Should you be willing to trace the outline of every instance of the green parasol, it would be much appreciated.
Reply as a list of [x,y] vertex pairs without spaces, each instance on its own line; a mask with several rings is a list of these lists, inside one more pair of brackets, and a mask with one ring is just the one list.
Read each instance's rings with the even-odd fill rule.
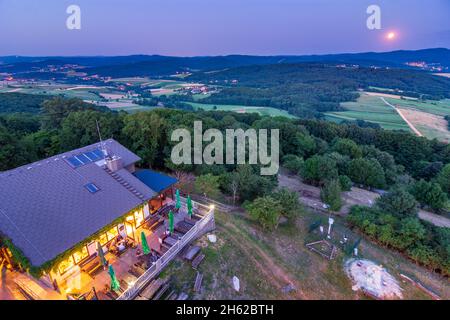
[[190,195],[188,195],[187,200],[187,205],[188,213],[189,217],[192,217],[192,201]]
[[114,269],[113,269],[112,265],[109,265],[109,269],[108,272],[110,276],[111,280],[111,291],[118,291],[120,289],[120,285],[115,275]]
[[169,229],[170,233],[173,233],[174,231],[174,215],[172,211],[170,210],[168,215],[169,221]]
[[97,253],[101,263],[103,267],[106,267],[108,263],[107,262],[105,258],[103,250],[101,245],[100,242],[97,242]]
[[143,252],[145,255],[150,253],[150,249],[144,232],[142,230],[141,235],[142,248]]
[[176,209],[180,209],[181,207],[181,203],[179,189],[177,189],[176,192],[176,203],[175,207]]

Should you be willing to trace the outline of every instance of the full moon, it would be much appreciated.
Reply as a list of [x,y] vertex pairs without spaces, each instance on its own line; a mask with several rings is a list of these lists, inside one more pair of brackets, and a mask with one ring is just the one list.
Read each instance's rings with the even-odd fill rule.
[[387,37],[388,40],[393,40],[396,36],[397,35],[393,32],[389,32],[386,37]]

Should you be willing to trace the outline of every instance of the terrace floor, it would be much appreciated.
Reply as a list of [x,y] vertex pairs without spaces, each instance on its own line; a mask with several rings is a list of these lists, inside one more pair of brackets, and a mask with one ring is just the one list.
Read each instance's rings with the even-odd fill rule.
[[[137,277],[129,273],[130,267],[139,261],[137,254],[137,249],[142,249],[140,236],[142,231],[145,233],[149,247],[158,251],[160,247],[159,238],[168,228],[169,223],[166,217],[163,225],[152,231],[146,229],[142,227],[137,228],[134,233],[138,243],[136,248],[128,248],[119,257],[109,252],[105,254],[105,258],[113,267],[117,278],[121,284],[121,289],[127,289],[127,285],[130,286],[137,280]],[[88,292],[95,288],[99,299],[111,299],[104,293],[105,289],[110,287],[110,277],[107,269],[98,272],[93,276],[81,271],[77,274],[70,277],[66,283],[67,288],[60,288],[66,292],[83,294]],[[188,216],[186,208],[182,207],[178,213],[174,213],[174,225]]]

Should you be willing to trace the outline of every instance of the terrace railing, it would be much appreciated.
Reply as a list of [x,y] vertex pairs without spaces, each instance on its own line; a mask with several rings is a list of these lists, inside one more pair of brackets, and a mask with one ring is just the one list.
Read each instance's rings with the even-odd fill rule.
[[[197,203],[193,201],[193,207],[205,212],[206,210],[206,214],[185,234],[163,255],[141,276],[137,280],[136,282],[119,296],[116,300],[130,300],[137,296],[138,293],[143,289],[145,285],[158,275],[177,255],[182,249],[204,231],[214,218],[214,208],[210,208],[202,204]],[[185,199],[182,197],[183,206],[185,206]]]

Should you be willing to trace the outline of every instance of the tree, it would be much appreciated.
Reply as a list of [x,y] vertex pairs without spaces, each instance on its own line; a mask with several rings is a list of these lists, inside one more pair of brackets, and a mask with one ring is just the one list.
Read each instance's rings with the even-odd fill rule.
[[294,155],[291,154],[284,156],[282,160],[283,166],[292,173],[297,174],[298,174],[302,166],[304,161],[303,160],[301,157]]
[[124,126],[122,132],[124,136],[124,140],[129,148],[140,156],[145,164],[149,166],[153,166],[163,162],[163,153],[162,155],[163,148],[166,144],[166,136],[165,132],[167,128],[166,121],[156,113],[152,112],[145,112],[128,115],[124,118]]
[[416,173],[417,178],[421,178],[426,180],[428,181],[436,177],[442,169],[444,165],[441,161],[433,162],[421,161],[418,166],[419,167],[417,170],[417,175]]
[[361,184],[367,186],[367,187],[382,188],[386,185],[385,178],[383,169],[380,164],[377,160],[373,159],[358,158],[351,161],[349,167],[348,171],[348,175],[353,182]]
[[275,229],[278,225],[281,212],[280,209],[280,203],[272,197],[267,196],[265,197],[256,198],[253,202],[246,204],[245,208],[248,212],[251,218],[259,223],[263,228],[267,230],[271,230]]
[[299,210],[300,206],[297,193],[288,189],[283,187],[273,194],[273,198],[280,203],[280,214],[288,218],[294,217]]
[[395,241],[395,235],[396,237],[394,226],[391,224],[383,224],[385,225],[381,225],[378,229],[378,240],[382,243],[386,245],[391,245],[396,242]]
[[401,226],[399,231],[399,235],[397,239],[397,247],[403,249],[407,248],[413,244],[417,244],[416,242],[421,240],[425,238],[426,231],[424,227],[421,223],[419,219],[414,217],[407,217],[409,218],[402,219],[400,223]]
[[319,184],[323,184],[327,180],[331,180],[337,178],[338,172],[336,166],[336,162],[332,159],[326,156],[315,155],[305,161],[300,172],[303,179],[308,183]]
[[232,172],[228,172],[222,175],[220,181],[222,188],[226,192],[232,196],[233,201],[233,205],[235,205],[239,195],[238,193],[240,189],[241,182],[241,178],[238,172],[234,171]]
[[351,191],[352,186],[352,182],[350,178],[348,176],[344,175],[340,175],[338,179],[341,187],[342,191]]
[[189,194],[193,192],[194,192],[194,188],[195,176],[191,173],[180,170],[177,170],[173,173],[178,182],[176,187],[184,192]]
[[80,111],[70,112],[65,119],[61,120],[61,128],[59,131],[60,143],[63,151],[71,150],[94,143],[99,141],[100,138],[98,133],[96,120],[98,122],[101,135],[103,139],[114,138],[120,140],[120,136],[123,124],[122,118],[112,113],[108,113],[90,110]]
[[59,128],[63,120],[67,118],[70,113],[78,111],[94,110],[106,112],[111,112],[107,107],[99,106],[87,103],[82,100],[77,98],[67,99],[60,97],[54,97],[53,99],[44,101],[42,104],[42,129],[55,129]]
[[208,197],[209,197],[213,198],[218,196],[220,192],[219,189],[219,178],[218,176],[214,176],[211,174],[207,174],[205,175],[201,175],[196,178],[195,183],[194,182],[196,192],[203,194]]
[[266,177],[259,175],[258,167],[253,167],[250,165],[238,165],[237,169],[236,171],[239,177],[239,185],[237,193],[240,200],[243,201],[248,200],[252,200],[258,197],[264,196],[270,192],[276,187],[277,183],[276,176]]
[[10,134],[6,128],[0,125],[0,171],[8,170],[17,166],[25,163],[25,151],[22,146],[20,142],[17,138]]
[[439,210],[446,207],[448,199],[446,193],[442,191],[441,186],[437,183],[428,182],[422,179],[415,183],[410,189],[411,194],[414,196],[419,203],[429,206],[434,210]]
[[297,133],[295,142],[298,147],[298,152],[296,153],[302,156],[305,157],[311,156],[314,152],[316,148],[316,143],[313,137],[308,134],[310,133]]
[[349,156],[351,158],[360,158],[362,155],[362,151],[361,149],[353,140],[341,138],[336,138],[332,147],[332,150],[339,153],[343,155]]
[[433,249],[426,245],[422,244],[418,244],[408,249],[408,253],[411,258],[417,263],[420,263],[426,265],[432,265],[436,266],[436,253]]
[[443,191],[445,191],[449,196],[450,194],[450,163],[446,165],[442,169],[437,178],[437,181],[440,185]]
[[412,195],[405,190],[401,188],[396,188],[389,192],[384,194],[379,198],[377,199],[376,204],[380,209],[397,216],[416,216],[417,212],[417,203],[413,195]]
[[330,210],[334,211],[338,211],[341,209],[342,205],[341,192],[341,188],[340,184],[338,180],[331,180],[326,182],[324,186],[321,190],[320,195],[321,199],[328,205],[330,206]]

